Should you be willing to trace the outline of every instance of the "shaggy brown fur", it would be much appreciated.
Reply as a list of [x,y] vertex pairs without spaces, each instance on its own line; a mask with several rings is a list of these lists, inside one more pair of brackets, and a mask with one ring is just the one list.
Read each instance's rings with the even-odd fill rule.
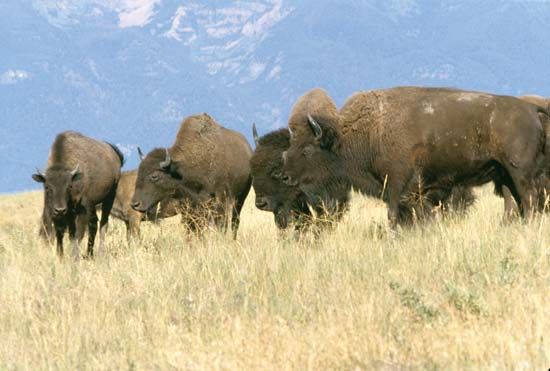
[[[547,207],[547,198],[550,194],[550,151],[549,147],[550,143],[550,121],[546,113],[540,113],[541,118],[546,134],[546,142],[545,153],[546,159],[544,169],[545,167],[544,175],[541,181],[539,197],[539,204]],[[503,186],[501,190],[496,190],[496,194],[503,197],[505,202],[505,219],[509,220],[516,214],[519,212],[517,205],[515,202],[511,192],[506,186]],[[518,97],[521,99],[544,109],[547,113],[550,112],[550,99],[545,98],[537,95],[526,95]]]
[[189,218],[195,220],[194,214],[201,214],[209,207],[212,211],[211,215],[217,225],[226,227],[228,219],[231,219],[235,235],[238,228],[241,210],[251,185],[250,166],[249,162],[252,152],[249,144],[241,134],[222,127],[206,114],[187,117],[182,123],[174,144],[168,149],[155,149],[144,158],[139,167],[132,207],[143,212],[162,199],[173,198],[182,199],[190,205]]
[[[318,125],[310,124],[304,115],[288,124],[294,134],[286,158],[284,170],[306,194],[325,199],[341,197],[339,193],[333,193],[332,185],[344,183],[370,195],[373,181],[386,185],[384,198],[388,205],[388,216],[392,227],[404,222],[400,208],[403,199],[418,188],[429,201],[431,194],[449,194],[454,185],[473,186],[493,181],[499,186],[508,185],[520,207],[522,215],[528,215],[535,206],[532,202],[536,194],[536,181],[542,172],[545,138],[537,107],[515,98],[449,89],[404,87],[359,93],[350,97],[340,112],[341,122],[311,115]],[[315,127],[321,132],[316,138]]]
[[78,241],[83,237],[87,223],[89,236],[87,252],[89,257],[93,256],[93,249],[98,220],[96,212],[96,205],[102,204],[102,212],[100,226],[100,251],[103,245],[109,215],[114,199],[124,157],[116,147],[107,143],[100,142],[72,131],[66,131],[57,136],[51,149],[45,174],[39,173],[33,174],[33,179],[44,184],[45,194],[43,217],[44,226],[54,225],[57,243],[57,252],[59,256],[63,257],[63,234],[68,227],[72,248],[72,254],[75,259],[80,257]]

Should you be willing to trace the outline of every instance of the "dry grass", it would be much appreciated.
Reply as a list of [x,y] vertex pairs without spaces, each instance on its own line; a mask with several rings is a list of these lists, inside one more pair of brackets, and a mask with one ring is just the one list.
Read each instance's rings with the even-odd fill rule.
[[93,261],[58,262],[51,247],[43,247],[36,236],[42,196],[40,192],[0,197],[0,369],[94,369],[371,369],[394,370],[423,369],[547,369],[550,365],[550,241],[548,217],[540,217],[529,223],[501,224],[502,204],[486,187],[473,210],[464,218],[447,219],[392,235],[386,232],[385,210],[379,203],[356,196],[351,211],[342,224],[317,239],[306,235],[298,242],[289,236],[279,236],[270,214],[253,209],[253,196],[248,199],[237,241],[212,231],[202,241],[186,236],[176,220],[165,220],[160,226],[144,225],[142,242],[133,248],[126,245],[123,223],[112,223],[105,255]]

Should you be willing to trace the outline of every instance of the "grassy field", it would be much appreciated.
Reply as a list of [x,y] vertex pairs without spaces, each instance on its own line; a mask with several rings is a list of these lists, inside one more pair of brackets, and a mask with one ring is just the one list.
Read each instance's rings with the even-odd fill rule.
[[390,235],[386,229],[385,208],[380,203],[355,196],[351,211],[336,229],[325,232],[318,239],[306,234],[299,242],[290,236],[279,235],[270,214],[254,209],[252,196],[247,201],[237,242],[212,230],[202,241],[186,235],[176,220],[165,220],[159,226],[144,224],[142,243],[128,248],[123,223],[111,222],[105,255],[92,261],[58,261],[51,246],[43,246],[36,236],[42,195],[37,192],[0,197],[0,370],[25,369],[99,370],[110,369],[154,370],[189,369],[373,369],[377,370],[454,369],[549,369],[550,361],[550,220],[545,215],[527,223],[501,224],[503,202],[492,195],[490,187],[480,190],[477,205],[463,218],[450,218]]

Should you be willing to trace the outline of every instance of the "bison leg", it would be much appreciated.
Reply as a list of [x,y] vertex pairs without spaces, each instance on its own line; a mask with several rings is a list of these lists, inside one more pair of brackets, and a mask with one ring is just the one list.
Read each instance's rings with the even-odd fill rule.
[[240,223],[240,214],[247,196],[248,192],[247,191],[243,198],[243,196],[238,197],[235,202],[234,206],[232,209],[232,213],[231,224],[233,235],[233,239],[237,240],[237,234]]
[[[97,228],[98,218],[94,207],[93,210],[88,212],[88,234],[87,255],[90,259],[95,255],[93,249],[98,227]],[[100,252],[100,248],[98,248],[98,255]]]
[[43,241],[48,242],[46,243],[51,243],[53,242],[54,234],[54,224],[47,209],[45,207],[42,214],[41,221],[41,225],[39,231],[39,237],[43,239]]
[[126,222],[127,232],[127,240],[129,245],[132,241],[132,240],[139,237],[140,232],[141,214],[137,215],[135,214],[137,213],[133,213],[129,216],[129,220]]
[[396,230],[398,225],[405,221],[401,218],[402,211],[400,210],[401,206],[401,199],[404,191],[411,182],[412,172],[410,175],[405,177],[397,176],[390,177],[388,188],[388,215],[389,225],[392,230]]
[[503,185],[502,189],[502,193],[504,200],[504,218],[505,222],[510,222],[517,213],[518,212],[518,208],[515,202],[515,198],[512,193],[512,191],[508,187]]
[[83,228],[82,223],[85,222],[85,218],[83,219],[80,214],[76,216],[72,216],[69,221],[68,226],[69,234],[71,249],[71,254],[72,258],[76,261],[80,259],[79,239],[78,237],[83,235],[84,232],[82,230]]
[[[116,184],[112,189],[108,196],[103,200],[102,205],[102,210],[100,224],[100,240],[98,248],[98,255],[103,251],[106,232],[108,227],[108,221],[109,217],[114,201],[116,194]],[[94,213],[95,216],[95,210]],[[96,219],[97,221],[97,216]],[[93,245],[92,248],[93,250]]]
[[513,184],[505,184],[509,189],[514,197],[518,206],[520,214],[523,218],[530,218],[535,210],[537,203],[535,188],[533,180],[535,171],[527,171],[512,167],[507,167],[507,170]]
[[84,237],[85,231],[86,231],[87,221],[87,215],[83,213],[82,214],[78,214],[76,218],[76,237],[78,241],[78,243],[80,243]]

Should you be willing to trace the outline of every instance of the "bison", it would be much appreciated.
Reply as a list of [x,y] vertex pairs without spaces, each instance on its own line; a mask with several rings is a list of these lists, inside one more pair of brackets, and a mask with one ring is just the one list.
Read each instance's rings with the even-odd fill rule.
[[[229,217],[235,238],[239,224],[240,213],[251,186],[250,161],[252,150],[245,138],[239,133],[221,126],[206,113],[187,117],[182,123],[173,145],[169,149],[157,148],[148,153],[139,165],[135,190],[132,202],[132,208],[141,212],[145,212],[161,200],[171,198],[181,199],[185,205],[191,205],[187,208],[191,220],[202,219],[202,215],[207,211],[211,211],[210,215],[218,226],[225,228]],[[195,230],[197,225],[190,225]]]
[[140,225],[142,221],[147,220],[156,222],[159,219],[171,217],[178,214],[179,204],[179,200],[173,199],[162,200],[157,204],[155,204],[145,212],[136,211],[131,207],[131,203],[135,188],[137,176],[137,170],[122,172],[118,185],[115,198],[111,212],[111,216],[121,220],[126,224],[127,234],[128,241],[139,235]]
[[95,237],[97,232],[97,222],[96,205],[101,204],[102,211],[100,225],[100,242],[98,250],[102,250],[109,214],[113,204],[120,175],[120,169],[123,164],[124,158],[116,146],[104,142],[100,142],[73,131],[66,131],[57,135],[51,149],[45,174],[39,171],[31,176],[34,180],[44,184],[44,199],[43,224],[47,229],[52,223],[55,230],[57,245],[57,253],[59,257],[63,257],[63,238],[65,230],[68,229],[72,247],[72,256],[77,260],[80,256],[78,242],[84,235],[86,223],[88,227],[88,236],[87,256],[92,257],[94,253],[93,249]]
[[[255,126],[253,126],[253,134],[256,145],[251,161],[252,184],[256,195],[255,205],[258,209],[273,213],[276,226],[280,229],[284,229],[291,225],[297,230],[307,229],[313,221],[312,207],[320,218],[319,221],[328,222],[338,218],[340,214],[333,216],[325,215],[323,209],[309,205],[305,194],[296,186],[287,185],[283,180],[283,162],[282,155],[290,145],[290,132],[286,129],[278,129],[259,138]],[[342,205],[343,211],[348,205]]]
[[[537,95],[525,95],[518,98],[537,106],[547,111],[539,113],[544,124],[544,128],[546,133],[546,149],[550,144],[550,126],[548,123],[549,118],[547,113],[550,112],[550,99],[545,98]],[[539,204],[543,207],[545,207],[547,202],[546,198],[550,192],[550,151],[546,150],[545,151],[546,158],[544,168],[544,175],[540,181],[540,191],[538,199]],[[512,216],[518,212],[518,209],[511,192],[505,185],[503,187],[495,189],[496,194],[504,198],[505,206],[505,220],[510,220]]]
[[443,88],[400,87],[390,89],[355,93],[340,110],[340,122],[315,113],[316,104],[309,104],[306,97],[301,109],[291,116],[288,127],[292,132],[291,145],[284,157],[284,167],[287,183],[297,184],[309,197],[324,202],[345,197],[344,192],[353,187],[367,194],[373,194],[373,183],[384,184],[384,199],[388,206],[388,218],[392,229],[405,222],[401,208],[402,201],[417,190],[429,200],[445,198],[456,185],[470,187],[493,181],[497,187],[508,186],[518,204],[522,216],[528,216],[536,206],[532,201],[536,195],[536,179],[541,176],[544,158],[545,135],[539,114],[542,110],[517,98]]

